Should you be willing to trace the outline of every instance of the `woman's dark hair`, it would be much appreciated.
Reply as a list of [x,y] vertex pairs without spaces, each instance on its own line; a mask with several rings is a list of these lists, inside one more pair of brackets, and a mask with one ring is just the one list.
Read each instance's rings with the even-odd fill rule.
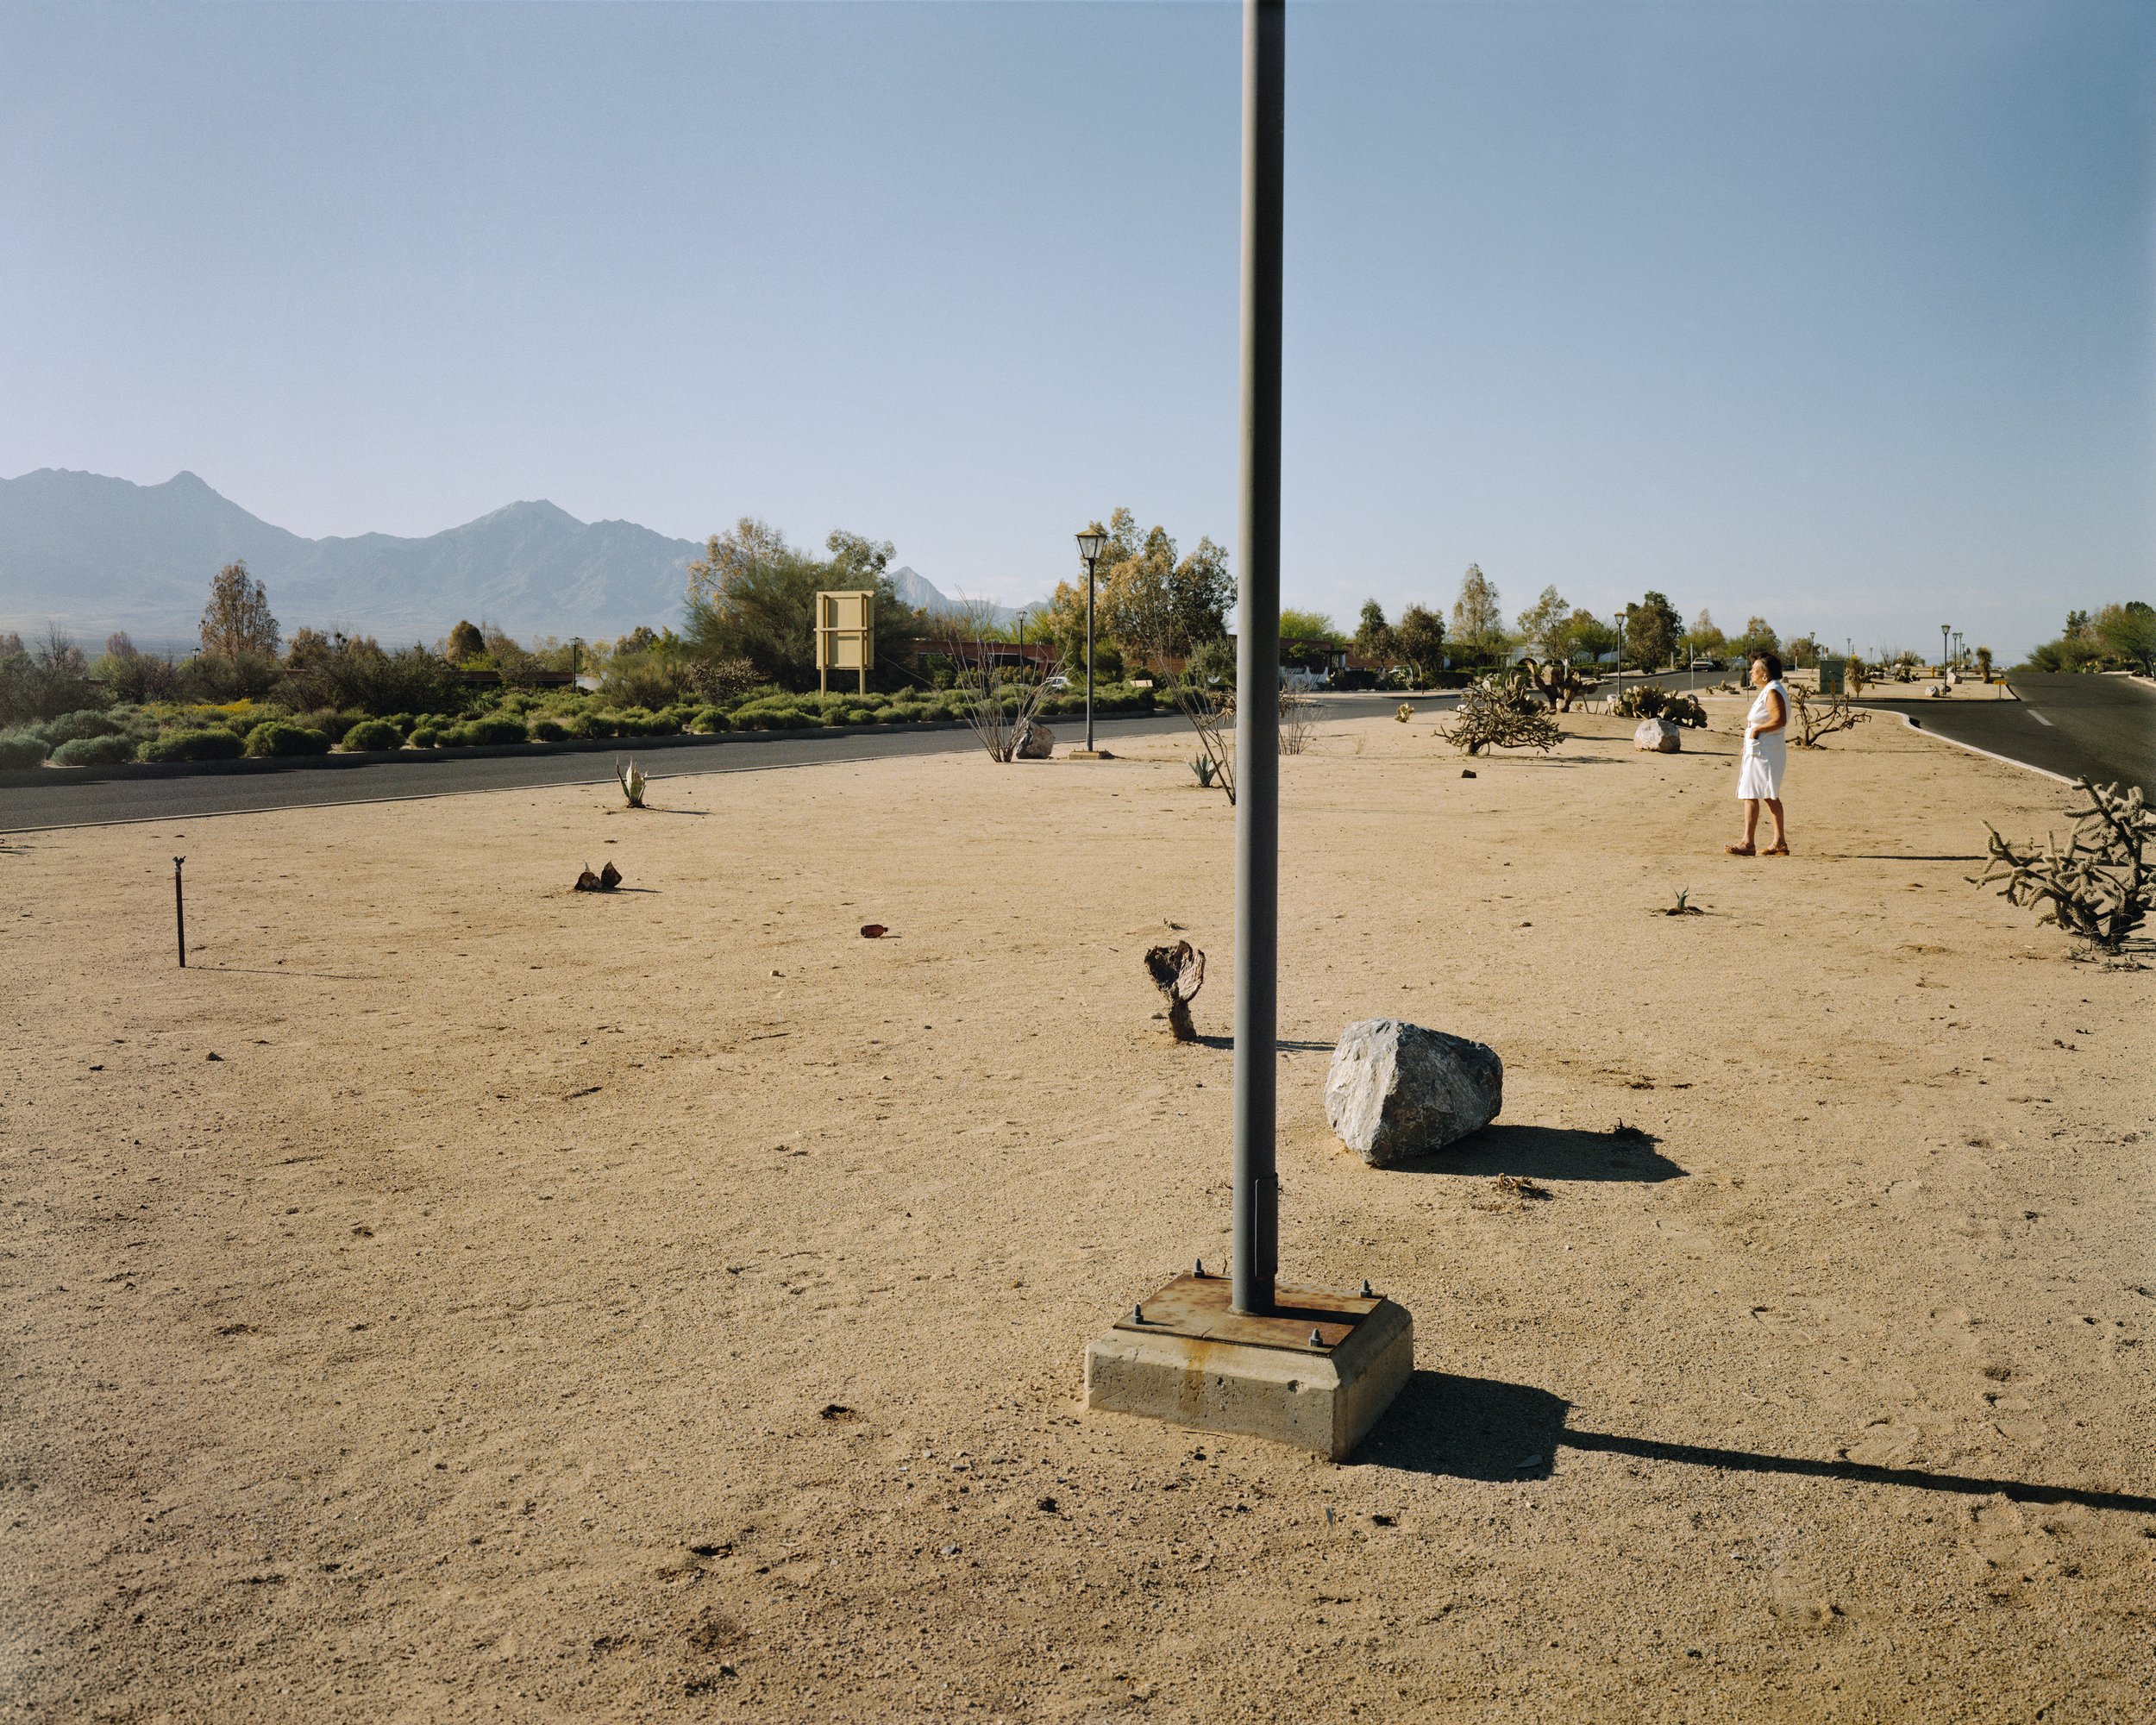
[[1764,663],[1768,671],[1771,681],[1778,681],[1783,676],[1783,664],[1778,655],[1771,651],[1759,651],[1752,656],[1755,663]]

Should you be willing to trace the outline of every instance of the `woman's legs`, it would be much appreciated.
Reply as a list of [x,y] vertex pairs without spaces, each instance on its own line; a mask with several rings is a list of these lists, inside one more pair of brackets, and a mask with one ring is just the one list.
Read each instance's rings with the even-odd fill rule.
[[1754,845],[1759,812],[1759,800],[1752,798],[1742,799],[1744,810],[1744,831],[1741,844],[1745,849]]
[[[1786,839],[1783,804],[1778,798],[1766,800],[1766,806],[1772,819],[1773,831],[1771,849],[1786,849]],[[1756,803],[1747,806],[1753,812],[1747,823],[1747,842],[1750,842],[1752,826],[1756,820]]]

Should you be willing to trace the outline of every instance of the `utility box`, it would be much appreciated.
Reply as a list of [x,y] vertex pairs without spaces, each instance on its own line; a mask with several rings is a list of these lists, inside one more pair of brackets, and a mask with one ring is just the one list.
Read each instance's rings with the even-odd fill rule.
[[818,591],[815,597],[815,655],[820,689],[828,692],[830,671],[856,671],[860,693],[866,693],[868,671],[874,667],[874,592],[869,590]]
[[1845,693],[1845,675],[1847,661],[1842,656],[1821,656],[1818,665],[1820,693],[1824,696],[1839,695]]

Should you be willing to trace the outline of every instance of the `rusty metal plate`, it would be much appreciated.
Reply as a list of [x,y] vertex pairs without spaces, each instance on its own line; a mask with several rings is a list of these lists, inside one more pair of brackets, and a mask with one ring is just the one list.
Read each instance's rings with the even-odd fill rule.
[[1344,1343],[1357,1324],[1380,1304],[1382,1296],[1353,1295],[1293,1284],[1276,1283],[1274,1312],[1262,1315],[1238,1314],[1230,1308],[1232,1282],[1225,1276],[1185,1274],[1175,1277],[1113,1326],[1118,1330],[1268,1347],[1322,1355]]

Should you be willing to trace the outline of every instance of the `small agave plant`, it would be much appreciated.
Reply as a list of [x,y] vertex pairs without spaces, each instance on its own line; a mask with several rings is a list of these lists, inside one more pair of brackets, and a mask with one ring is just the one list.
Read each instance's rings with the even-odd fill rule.
[[632,808],[643,808],[647,781],[646,776],[640,766],[632,759],[624,766],[617,762],[615,767],[616,773],[629,806]]
[[1216,763],[1209,757],[1202,755],[1192,759],[1188,763],[1201,787],[1210,787],[1213,783],[1217,772]]

